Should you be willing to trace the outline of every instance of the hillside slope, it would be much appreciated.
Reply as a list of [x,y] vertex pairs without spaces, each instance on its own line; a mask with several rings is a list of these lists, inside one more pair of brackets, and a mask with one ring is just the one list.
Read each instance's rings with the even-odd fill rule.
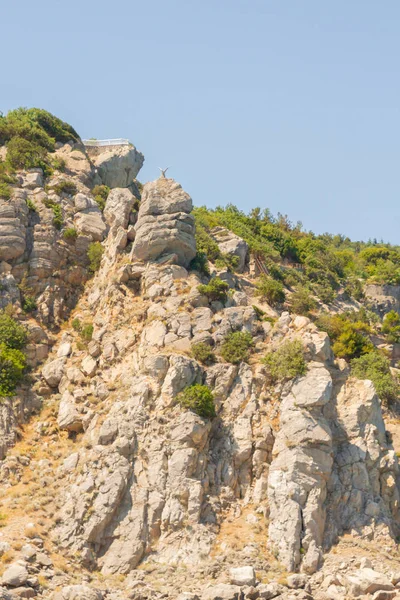
[[[378,317],[396,308],[384,289],[364,295],[365,275],[357,274],[356,299],[346,287],[354,280],[344,266],[332,281],[334,251],[309,234],[256,212],[248,218],[232,207],[210,211],[192,208],[192,200],[176,181],[162,177],[142,186],[135,180],[144,158],[133,146],[90,156],[73,129],[50,116],[27,111],[1,122],[3,195],[0,202],[1,305],[5,311],[0,320],[0,385],[14,366],[18,323],[27,331],[18,347],[32,370],[14,381],[15,393],[4,394],[0,406],[1,581],[0,596],[5,599],[34,597],[61,600],[118,600],[148,598],[223,600],[270,598],[292,599],[395,598],[400,577],[398,546],[400,532],[397,445],[397,320]],[[46,153],[24,148],[18,164],[10,162],[10,142],[18,138],[47,149]],[[368,247],[351,249],[360,266]],[[324,295],[321,271],[332,290]],[[295,248],[307,247],[308,256],[295,255]],[[281,241],[293,254],[276,250]],[[49,143],[42,130],[55,134]],[[361,376],[369,372],[375,384]]]

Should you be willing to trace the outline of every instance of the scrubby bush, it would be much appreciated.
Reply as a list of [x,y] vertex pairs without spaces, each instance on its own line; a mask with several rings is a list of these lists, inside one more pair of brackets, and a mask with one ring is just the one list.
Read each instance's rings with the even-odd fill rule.
[[89,270],[93,273],[99,270],[101,263],[102,257],[104,252],[104,248],[100,242],[97,241],[90,244],[88,250]]
[[80,332],[82,327],[82,326],[81,322],[79,318],[74,318],[71,323],[72,327],[75,330],[73,331]]
[[56,194],[60,196],[63,194],[70,195],[74,195],[77,193],[77,189],[76,184],[72,181],[67,180],[63,180],[58,183],[52,186],[52,188]]
[[299,287],[290,297],[290,304],[292,312],[299,315],[305,316],[309,316],[310,312],[315,309],[317,305],[316,302],[309,291],[304,287]]
[[27,295],[23,295],[22,302],[22,309],[26,312],[28,313],[32,312],[37,309],[37,305],[36,301],[34,297],[28,294]]
[[212,418],[216,416],[214,401],[214,397],[208,386],[199,384],[194,384],[184,389],[177,397],[178,403],[184,408],[188,409],[205,418]]
[[382,331],[387,337],[389,342],[394,343],[399,343],[400,339],[400,315],[396,311],[392,310],[386,314],[384,318],[382,327]]
[[14,137],[7,143],[7,150],[6,163],[13,169],[28,169],[38,167],[46,169],[47,150],[38,144],[23,138],[24,137]]
[[0,313],[0,344],[5,344],[8,348],[20,350],[26,345],[27,339],[27,334],[25,328],[16,320],[5,313]]
[[26,357],[20,350],[8,347],[5,343],[0,343],[0,397],[8,396],[12,395],[16,387],[21,380],[26,366]]
[[260,297],[267,302],[273,306],[277,304],[283,303],[285,300],[285,294],[283,286],[281,282],[274,279],[266,275],[261,275],[256,285],[256,295]]
[[238,364],[241,362],[248,360],[253,343],[252,335],[248,332],[231,332],[225,339],[221,347],[220,354],[224,360],[233,364]]
[[229,285],[218,277],[213,277],[208,284],[203,284],[198,286],[198,291],[202,294],[206,295],[210,301],[220,301],[224,303],[227,298],[227,292],[229,288]]
[[51,167],[55,170],[59,171],[60,172],[65,172],[66,168],[66,160],[60,157],[53,157],[51,161]]
[[37,212],[37,208],[33,201],[32,200],[28,198],[26,201],[26,203],[30,211],[35,212]]
[[375,387],[377,393],[380,398],[385,404],[389,405],[398,399],[400,392],[400,387],[398,381],[392,376],[390,368],[390,363],[388,359],[377,351],[373,351],[351,361],[351,372],[353,376],[362,379],[368,379],[372,381]]
[[71,241],[71,242],[75,241],[78,236],[78,234],[75,228],[73,227],[68,227],[70,228],[66,228],[63,233],[63,236],[66,241]]
[[80,334],[83,340],[87,341],[91,341],[93,333],[94,329],[93,324],[89,323],[84,325],[83,325],[80,330]]
[[63,223],[63,216],[61,206],[58,206],[60,205],[54,203],[52,206],[53,213],[54,215],[53,220],[53,224],[56,229],[61,230]]
[[266,366],[269,380],[273,383],[291,379],[297,376],[304,375],[307,369],[303,346],[299,340],[289,340],[285,342],[274,351],[270,352],[264,357],[263,362]]
[[207,256],[204,252],[199,252],[198,250],[195,257],[191,262],[189,266],[190,271],[191,270],[195,270],[206,275],[209,275],[210,273]]
[[9,200],[11,197],[11,190],[10,186],[6,183],[4,182],[0,182],[0,198],[7,200]]
[[200,343],[192,344],[191,349],[191,353],[194,359],[201,363],[205,365],[209,365],[215,363],[215,355],[209,345],[203,342],[198,342]]
[[317,319],[316,324],[321,330],[326,331],[333,342],[333,350],[336,356],[349,360],[356,358],[373,350],[373,345],[368,336],[371,330],[366,311],[358,311],[332,315],[328,313],[322,313]]
[[100,205],[102,210],[104,209],[105,203],[107,199],[110,192],[110,188],[108,186],[104,185],[97,185],[93,188],[92,193],[95,198],[96,202]]

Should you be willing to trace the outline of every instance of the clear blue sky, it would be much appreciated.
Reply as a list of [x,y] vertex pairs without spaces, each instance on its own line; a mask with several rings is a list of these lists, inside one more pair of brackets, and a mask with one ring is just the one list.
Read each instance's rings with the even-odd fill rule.
[[1,9],[1,49],[0,108],[4,112],[19,105],[43,107],[72,124],[83,137],[128,137],[145,155],[146,163],[139,177],[143,182],[158,176],[157,167],[171,165],[170,175],[182,183],[198,206],[234,203],[246,212],[254,206],[268,207],[274,212],[287,213],[293,221],[301,220],[307,229],[345,233],[355,239],[374,237],[400,244],[400,2],[396,0],[176,0],[35,0],[5,2]]

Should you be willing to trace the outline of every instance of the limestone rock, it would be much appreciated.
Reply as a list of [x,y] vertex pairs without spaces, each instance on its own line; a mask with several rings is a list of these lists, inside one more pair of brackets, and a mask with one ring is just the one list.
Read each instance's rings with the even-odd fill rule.
[[97,156],[92,156],[94,164],[97,168],[100,177],[103,184],[113,188],[125,188],[131,185],[142,167],[144,160],[143,155],[132,145],[126,145],[109,149],[105,148],[101,150]]
[[393,590],[394,586],[386,576],[369,568],[363,568],[346,576],[350,593],[356,597],[365,594],[371,594],[379,590]]
[[245,267],[249,261],[249,248],[247,243],[237,235],[225,228],[221,227],[214,227],[211,231],[211,235],[216,241],[222,253],[237,257],[238,263],[237,271],[241,273],[244,271]]
[[108,196],[104,210],[104,219],[108,225],[116,228],[119,227],[127,228],[133,205],[136,199],[130,190],[125,188],[117,188],[112,190],[111,190]]
[[194,219],[190,213],[192,209],[192,200],[183,190],[181,186],[173,180],[161,178],[144,186],[136,227],[136,236],[133,244],[132,253],[133,257],[145,261],[153,261],[159,259],[168,254],[176,255],[174,262],[187,267],[196,254],[196,247],[194,235]]
[[255,572],[253,567],[249,566],[245,566],[243,567],[231,568],[229,573],[230,577],[231,584],[241,586],[247,585],[248,586],[254,586],[256,581]]
[[219,584],[219,585],[204,589],[202,596],[201,595],[202,600],[241,600],[241,592],[240,587],[233,585],[223,584]]
[[53,600],[103,600],[104,597],[102,592],[86,585],[72,585],[63,587],[61,591],[54,593]]
[[29,574],[25,566],[17,563],[13,563],[4,572],[1,580],[2,584],[7,586],[14,587],[18,587],[24,585],[27,581],[29,577]]
[[64,373],[65,359],[63,356],[62,358],[58,358],[46,364],[42,370],[42,374],[45,380],[50,387],[54,388],[58,386]]

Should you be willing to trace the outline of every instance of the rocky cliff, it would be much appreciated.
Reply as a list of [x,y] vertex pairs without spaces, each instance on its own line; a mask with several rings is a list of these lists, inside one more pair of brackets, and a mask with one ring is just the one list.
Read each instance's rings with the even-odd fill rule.
[[[400,575],[398,562],[399,510],[398,464],[379,399],[371,382],[352,378],[345,361],[335,359],[329,338],[309,318],[273,309],[255,296],[255,281],[248,272],[248,244],[225,229],[212,232],[222,251],[239,257],[238,272],[212,266],[209,276],[188,268],[197,251],[191,197],[172,179],[161,178],[144,186],[140,199],[134,181],[143,159],[135,149],[101,158],[89,157],[80,143],[65,143],[55,151],[66,160],[67,170],[45,179],[40,169],[19,173],[11,198],[0,203],[1,307],[14,305],[14,314],[28,330],[27,350],[32,371],[15,396],[3,399],[0,405],[1,450],[0,475],[1,492],[0,545],[3,599],[36,597],[57,600],[116,600],[154,598],[189,600],[284,599],[395,598]],[[265,357],[293,342],[299,343],[306,363],[301,374],[281,380],[271,379]],[[207,418],[180,401],[182,392],[195,385],[212,392],[216,416]],[[252,341],[250,354],[230,361],[222,348],[227,339]],[[88,251],[91,244],[101,243],[104,251],[93,276]],[[92,191],[95,185],[112,186],[102,211]],[[226,284],[219,296],[209,292],[208,283],[218,279]],[[36,309],[29,314],[21,310],[26,296],[36,298]],[[193,351],[199,343],[208,360]],[[62,224],[53,222],[61,210]],[[235,332],[251,336],[230,338]]]

